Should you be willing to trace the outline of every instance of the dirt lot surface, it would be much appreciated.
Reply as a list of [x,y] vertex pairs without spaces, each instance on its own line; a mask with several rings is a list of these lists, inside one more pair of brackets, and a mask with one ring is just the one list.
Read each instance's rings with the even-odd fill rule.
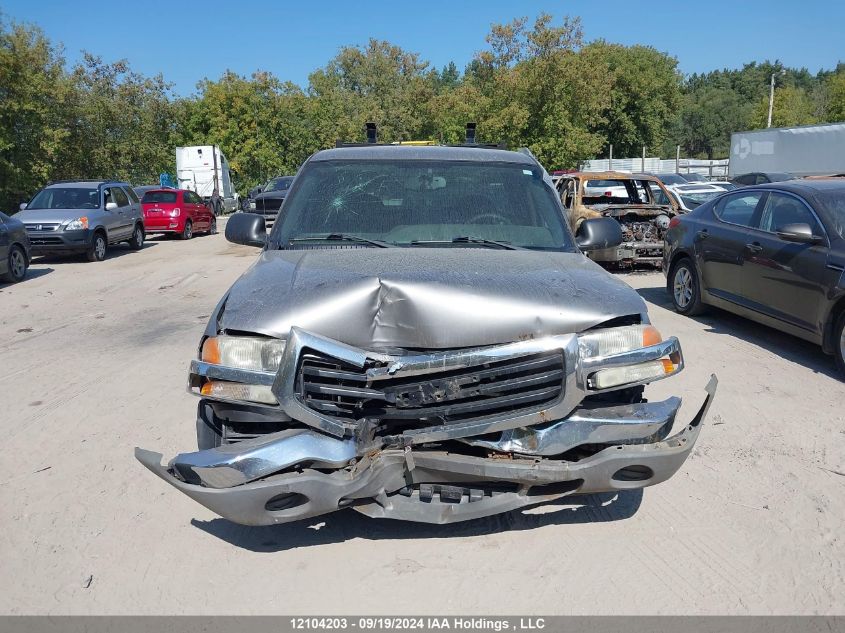
[[154,239],[139,253],[119,246],[103,264],[66,260],[37,261],[23,284],[0,287],[0,420],[5,443],[0,474],[0,612],[9,614],[422,613],[438,614],[743,613],[845,613],[845,385],[836,378],[833,361],[811,345],[720,312],[692,320],[670,312],[660,273],[625,275],[648,302],[653,321],[664,334],[680,336],[688,368],[679,376],[650,387],[651,398],[683,395],[685,420],[700,403],[711,371],[720,377],[719,391],[693,455],[673,480],[635,495],[561,502],[545,509],[445,527],[370,520],[348,509],[318,520],[265,528],[245,528],[225,522],[160,481],[134,460],[133,447],[142,445],[170,455],[195,448],[195,399],[185,392],[186,370],[209,314],[224,291],[253,260],[256,250],[228,245],[221,235],[184,242]]

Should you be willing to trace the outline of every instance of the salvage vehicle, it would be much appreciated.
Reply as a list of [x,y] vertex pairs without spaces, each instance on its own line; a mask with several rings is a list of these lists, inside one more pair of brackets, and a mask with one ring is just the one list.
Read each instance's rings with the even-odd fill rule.
[[140,202],[132,187],[124,182],[96,180],[55,181],[42,188],[30,202],[21,204],[21,211],[15,216],[25,225],[32,247],[32,255],[53,255],[71,253],[84,253],[87,259],[92,262],[105,260],[109,245],[126,241],[133,250],[141,250],[145,239],[145,229]]
[[262,215],[238,212],[227,221],[228,240],[262,248],[257,261],[236,281],[214,310],[189,371],[189,391],[198,396],[197,436],[199,451],[180,454],[163,466],[161,454],[137,448],[136,459],[164,481],[226,519],[249,526],[282,523],[351,508],[368,516],[434,523],[463,521],[548,502],[570,494],[629,490],[663,482],[679,469],[694,446],[717,384],[713,377],[694,420],[670,434],[681,402],[678,397],[652,402],[643,398],[645,384],[678,374],[685,363],[676,337],[663,338],[649,321],[645,303],[635,291],[581,254],[620,241],[620,225],[612,218],[585,219],[575,239],[568,230],[550,178],[536,160],[524,154],[477,145],[441,146],[380,145],[375,142],[320,151],[305,162],[269,235]]
[[578,172],[564,176],[555,184],[573,234],[577,234],[581,223],[588,218],[610,217],[616,219],[622,228],[623,240],[621,244],[611,248],[595,250],[587,253],[593,261],[620,266],[648,263],[657,265],[661,262],[664,235],[671,219],[681,212],[678,202],[656,176],[618,172]]
[[0,212],[0,282],[16,283],[23,280],[31,261],[30,244],[25,226],[17,219]]
[[217,220],[208,204],[193,191],[167,188],[161,188],[147,191],[141,199],[146,229],[148,233],[155,233],[174,234],[185,240],[191,239],[195,233],[202,233],[213,234],[217,232]]
[[709,304],[820,345],[825,353],[833,355],[845,375],[845,181],[833,179],[820,180],[794,180],[742,188],[722,195],[700,206],[692,212],[672,220],[666,236],[663,268],[667,275],[667,290],[678,313],[689,315],[699,314]]
[[668,188],[671,193],[675,194],[674,198],[679,205],[679,208],[682,212],[687,213],[693,210],[705,202],[725,193],[726,189],[720,187],[707,184],[689,184],[685,185],[676,185]]

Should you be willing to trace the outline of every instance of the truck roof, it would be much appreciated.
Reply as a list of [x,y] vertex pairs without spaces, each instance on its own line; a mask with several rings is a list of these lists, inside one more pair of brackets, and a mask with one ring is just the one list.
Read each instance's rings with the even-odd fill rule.
[[429,146],[407,145],[383,145],[373,144],[342,147],[329,149],[318,152],[311,157],[311,161],[350,160],[376,160],[391,159],[424,160],[467,161],[510,163],[537,166],[536,161],[529,156],[520,152],[469,146]]

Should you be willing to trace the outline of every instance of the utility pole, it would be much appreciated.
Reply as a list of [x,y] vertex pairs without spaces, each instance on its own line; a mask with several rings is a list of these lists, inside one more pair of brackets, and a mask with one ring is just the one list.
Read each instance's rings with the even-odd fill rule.
[[608,170],[611,171],[613,170],[613,144],[609,144],[609,163]]
[[680,173],[679,169],[680,155],[680,145],[676,145],[676,159],[675,163],[676,163],[675,167],[676,167],[675,171],[676,173]]
[[642,149],[641,170],[641,172],[645,172],[645,166],[646,150],[646,146],[643,146]]
[[778,73],[772,73],[770,81],[770,95],[768,111],[767,128],[771,128],[772,124],[773,104],[774,98],[775,80],[776,74],[785,75],[786,72],[784,68]]

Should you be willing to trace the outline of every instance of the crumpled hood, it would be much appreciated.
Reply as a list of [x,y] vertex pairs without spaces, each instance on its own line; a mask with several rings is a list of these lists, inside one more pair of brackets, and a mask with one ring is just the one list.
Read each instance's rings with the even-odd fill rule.
[[293,325],[358,347],[373,349],[400,348],[441,349],[500,344],[548,335],[578,332],[615,317],[646,312],[645,304],[636,292],[579,253],[497,250],[482,248],[350,248],[262,252],[255,264],[232,286],[219,318],[220,328],[284,337]]

